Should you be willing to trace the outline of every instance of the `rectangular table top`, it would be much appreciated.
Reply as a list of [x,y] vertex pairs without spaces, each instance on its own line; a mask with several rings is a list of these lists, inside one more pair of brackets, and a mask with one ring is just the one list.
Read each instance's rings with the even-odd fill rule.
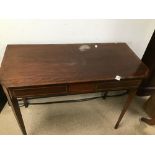
[[0,74],[1,83],[8,87],[38,86],[43,85],[58,84],[62,84],[82,82],[99,81],[110,80],[114,80],[117,75],[122,77],[122,79],[141,79],[145,77],[148,73],[148,69],[134,53],[128,46],[126,43],[93,43],[89,44],[42,44],[8,45],[5,52],[1,67]]

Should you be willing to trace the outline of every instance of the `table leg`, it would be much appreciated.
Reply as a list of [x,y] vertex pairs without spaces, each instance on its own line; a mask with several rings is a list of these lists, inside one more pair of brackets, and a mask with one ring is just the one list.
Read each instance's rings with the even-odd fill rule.
[[127,100],[122,110],[117,122],[114,128],[117,129],[119,125],[119,124],[121,121],[124,115],[128,108],[131,103],[132,100],[136,93],[136,90],[129,90]]
[[12,110],[14,113],[16,119],[21,130],[24,135],[28,134],[26,132],[26,131],[24,123],[20,109],[17,99],[14,97],[10,97],[10,96],[8,92],[5,88],[4,86],[3,89],[7,97],[8,101],[11,106]]
[[107,99],[106,98],[108,94],[108,91],[105,91],[102,97],[103,99]]
[[155,125],[155,117],[150,119],[142,117],[141,120],[146,123],[150,125]]
[[22,98],[24,103],[25,108],[29,107],[28,106],[28,102],[26,98]]

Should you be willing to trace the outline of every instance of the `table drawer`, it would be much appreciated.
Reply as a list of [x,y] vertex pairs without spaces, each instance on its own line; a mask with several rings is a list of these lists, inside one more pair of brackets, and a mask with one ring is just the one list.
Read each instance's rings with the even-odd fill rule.
[[134,88],[138,87],[141,81],[142,80],[123,80],[119,81],[111,81],[101,82],[97,83],[96,90],[97,88],[97,91],[107,90],[111,90],[124,89]]
[[95,92],[96,91],[96,87],[95,83],[77,83],[75,84],[70,84],[69,87],[69,92],[70,94],[83,93],[88,93]]
[[16,97],[31,97],[36,96],[51,95],[59,95],[66,94],[67,92],[67,85],[54,85],[50,86],[46,86],[36,87],[26,88],[22,88],[14,89],[14,91],[13,92]]

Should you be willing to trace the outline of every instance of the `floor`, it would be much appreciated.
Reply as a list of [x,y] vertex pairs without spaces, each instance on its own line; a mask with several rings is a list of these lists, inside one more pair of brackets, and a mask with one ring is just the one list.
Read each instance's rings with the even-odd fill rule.
[[[155,126],[150,126],[140,121],[140,117],[146,116],[142,108],[143,103],[146,101],[146,98],[135,97],[129,109],[125,115],[118,129],[114,129],[114,126],[117,120],[124,102],[127,96],[127,95],[119,97],[109,97],[104,100],[101,98],[98,99],[75,103],[65,103],[42,105],[31,105],[27,108],[21,107],[21,109],[28,134],[33,135],[94,135],[128,135],[155,134]],[[20,135],[21,133],[18,126],[11,109],[7,103],[0,115],[0,135]],[[96,94],[91,94],[77,95],[67,96],[39,99],[34,99],[28,102],[37,103],[35,102],[53,101],[71,99],[78,99],[88,97],[99,96],[100,93]]]

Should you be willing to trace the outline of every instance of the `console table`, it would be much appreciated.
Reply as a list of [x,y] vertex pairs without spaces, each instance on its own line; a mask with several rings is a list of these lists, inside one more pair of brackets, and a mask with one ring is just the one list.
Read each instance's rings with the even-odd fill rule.
[[99,43],[91,44],[31,44],[27,45],[23,44],[15,45],[8,45],[5,52],[0,71],[0,80],[6,95],[9,103],[11,106],[17,121],[21,130],[23,134],[27,134],[22,116],[17,99],[21,98],[25,99],[31,97],[45,96],[50,95],[54,96],[59,95],[66,95],[84,93],[90,93],[106,91],[111,90],[120,90],[125,89],[129,90],[129,94],[126,102],[123,108],[114,129],[118,128],[119,124],[121,120],[128,108],[135,93],[143,78],[147,76],[148,72],[148,68],[144,64],[134,53],[128,46],[126,43]]

